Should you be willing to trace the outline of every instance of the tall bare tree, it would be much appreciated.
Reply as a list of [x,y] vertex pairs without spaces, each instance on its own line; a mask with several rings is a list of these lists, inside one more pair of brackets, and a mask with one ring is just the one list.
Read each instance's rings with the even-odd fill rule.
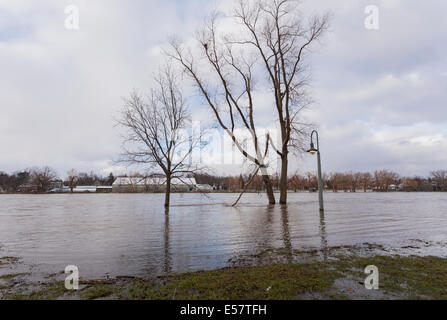
[[[270,145],[281,159],[280,203],[287,203],[288,154],[290,149],[296,150],[300,148],[303,137],[307,127],[299,118],[300,111],[308,105],[310,100],[306,92],[308,81],[308,74],[304,58],[315,41],[319,40],[328,26],[328,15],[316,16],[309,19],[308,23],[303,23],[298,10],[298,2],[293,0],[240,0],[234,10],[233,20],[241,28],[237,35],[224,33],[218,27],[218,14],[213,14],[206,26],[198,33],[199,47],[209,69],[217,78],[218,86],[212,86],[206,79],[210,74],[201,69],[201,56],[193,54],[176,41],[171,42],[173,50],[169,55],[178,60],[191,77],[215,115],[220,125],[231,137],[244,156],[259,167],[265,183],[270,204],[275,202],[270,180],[267,171],[255,124],[256,95],[261,91],[255,91],[256,80],[267,78],[267,88],[271,91],[281,133],[281,146],[275,146],[273,139],[268,134],[267,151]],[[234,128],[238,123],[252,133],[252,143],[256,152],[252,156],[242,147],[239,138],[235,136]],[[224,118],[224,114],[229,115],[226,122]]]
[[281,160],[280,197],[280,203],[284,205],[287,201],[288,157],[290,149],[301,149],[303,135],[307,126],[299,119],[300,111],[308,105],[310,101],[306,91],[308,84],[308,71],[304,59],[313,44],[320,39],[328,27],[329,15],[316,16],[310,17],[306,23],[300,14],[299,0],[240,0],[235,12],[235,16],[242,25],[245,31],[236,39],[231,42],[245,47],[251,46],[258,52],[258,56],[264,67],[265,73],[269,81],[269,86],[274,96],[275,106],[278,117],[281,134],[281,146],[272,145]]
[[192,133],[189,129],[189,117],[186,102],[179,84],[179,75],[169,61],[155,78],[156,85],[151,91],[149,96],[146,100],[134,91],[125,102],[121,117],[117,122],[127,129],[123,146],[124,150],[121,161],[133,164],[142,164],[160,168],[166,176],[165,199],[164,207],[170,207],[171,179],[176,178],[182,179],[184,175],[193,171],[190,157],[194,148],[199,147],[200,136]]

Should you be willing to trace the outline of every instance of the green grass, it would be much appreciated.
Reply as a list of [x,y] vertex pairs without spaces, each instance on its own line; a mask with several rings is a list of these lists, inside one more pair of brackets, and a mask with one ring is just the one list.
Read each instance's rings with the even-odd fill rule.
[[86,300],[90,300],[102,298],[109,297],[118,292],[119,291],[118,287],[108,284],[98,284],[90,287],[80,292],[80,298]]
[[375,256],[371,258],[361,257],[344,258],[333,264],[339,271],[352,274],[352,275],[364,278],[363,270],[368,265],[376,265],[379,269],[379,277],[380,289],[386,292],[394,293],[402,295],[406,298],[413,299],[426,299],[447,300],[447,259],[436,257],[422,257],[412,256],[408,257],[396,256]]
[[20,276],[27,275],[29,274],[26,273],[19,273],[15,274],[10,274],[0,275],[0,279],[7,280],[15,278]]
[[20,259],[15,257],[6,256],[4,257],[0,257],[0,266],[4,265],[17,263]]
[[157,281],[147,282],[135,279],[131,284],[128,291],[121,295],[120,298],[133,299],[214,299],[218,300],[233,299],[239,300],[244,299],[295,299],[298,295],[308,292],[323,291],[331,287],[334,280],[339,276],[338,272],[328,270],[323,264],[316,263],[312,264],[278,264],[266,266],[229,268],[213,271],[196,272],[170,276],[161,278]]
[[[177,274],[146,279],[121,279],[90,283],[81,291],[66,291],[63,281],[53,281],[41,284],[37,287],[28,286],[0,287],[4,299],[41,299],[48,300],[60,298],[95,299],[181,299],[193,300],[208,299],[224,300],[229,299],[267,299],[284,300],[314,297],[326,299],[346,299],[357,298],[348,291],[341,290],[335,286],[334,281],[339,278],[348,278],[362,284],[366,276],[363,271],[367,265],[376,265],[379,269],[380,292],[385,294],[384,298],[391,297],[405,299],[447,299],[447,259],[431,257],[376,256],[372,257],[340,256],[338,261],[322,262],[313,262],[297,264],[273,264],[261,266],[234,267],[217,270]],[[15,278],[17,274],[4,277],[5,280]]]

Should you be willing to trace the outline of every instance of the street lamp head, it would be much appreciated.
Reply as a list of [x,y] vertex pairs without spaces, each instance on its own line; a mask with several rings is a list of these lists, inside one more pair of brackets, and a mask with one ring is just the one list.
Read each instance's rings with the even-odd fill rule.
[[312,155],[318,152],[318,151],[314,146],[313,142],[311,142],[310,147],[310,149],[306,151],[308,152],[312,154]]

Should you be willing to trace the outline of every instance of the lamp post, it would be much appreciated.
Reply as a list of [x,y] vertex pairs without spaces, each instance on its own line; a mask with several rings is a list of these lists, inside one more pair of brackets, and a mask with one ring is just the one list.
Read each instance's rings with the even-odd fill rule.
[[[318,132],[314,129],[311,134],[311,138],[310,149],[306,151],[312,154],[312,155],[316,153],[317,153],[318,169],[318,183],[319,199],[319,203],[320,211],[322,212],[324,211],[323,200],[323,185],[322,181],[321,164],[319,142]],[[313,138],[314,133],[316,135],[317,147],[317,148],[314,147]]]

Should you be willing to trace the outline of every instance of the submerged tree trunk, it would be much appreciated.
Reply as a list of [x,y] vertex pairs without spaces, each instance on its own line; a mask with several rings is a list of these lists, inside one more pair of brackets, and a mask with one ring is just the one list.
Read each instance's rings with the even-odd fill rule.
[[164,203],[165,208],[168,208],[170,205],[170,201],[171,183],[171,179],[170,175],[167,175],[166,178],[166,183],[165,200],[165,205]]
[[263,181],[266,189],[266,193],[268,197],[269,203],[270,204],[274,204],[276,203],[273,191],[273,189],[271,181],[268,175],[262,175]]
[[287,202],[287,189],[288,166],[288,160],[287,156],[283,156],[281,160],[281,168],[280,187],[280,204],[286,204]]

